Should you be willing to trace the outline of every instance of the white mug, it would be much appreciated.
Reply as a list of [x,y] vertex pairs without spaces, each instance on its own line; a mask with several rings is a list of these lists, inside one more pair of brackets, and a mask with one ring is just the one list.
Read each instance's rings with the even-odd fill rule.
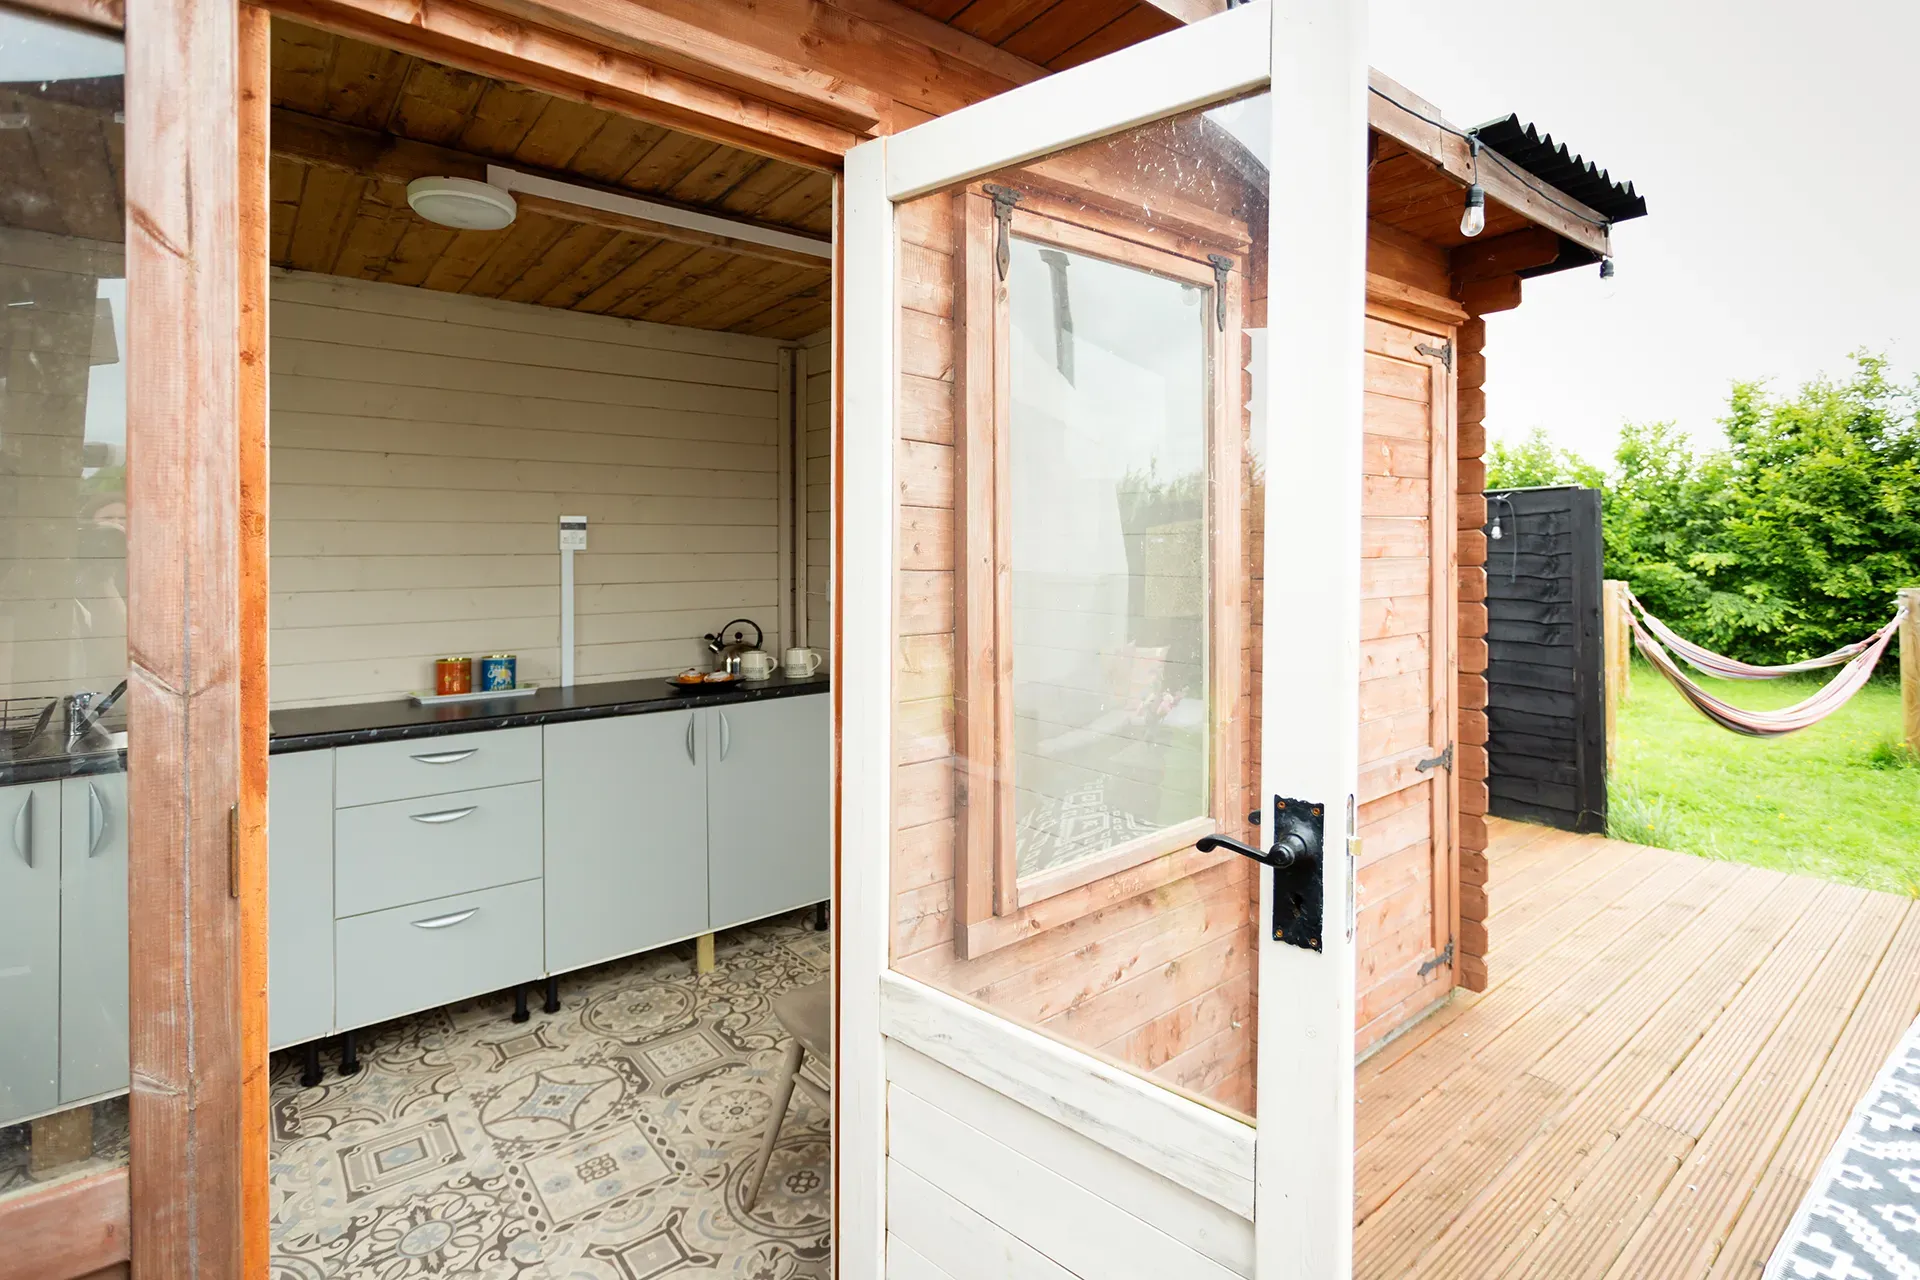
[[741,674],[748,680],[765,680],[772,676],[775,666],[775,660],[771,654],[756,649],[741,653]]
[[784,656],[785,674],[790,678],[798,679],[810,677],[817,671],[824,660],[821,654],[810,648],[795,647],[787,649]]

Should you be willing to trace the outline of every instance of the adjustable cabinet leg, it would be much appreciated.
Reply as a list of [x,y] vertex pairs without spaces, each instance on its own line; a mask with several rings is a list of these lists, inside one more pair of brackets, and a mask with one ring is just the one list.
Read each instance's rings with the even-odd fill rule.
[[695,969],[696,975],[704,975],[713,971],[716,965],[715,939],[713,933],[699,935],[696,939],[696,958]]
[[546,979],[545,990],[545,999],[542,1007],[544,1013],[551,1014],[559,1012],[561,1007],[558,991],[558,976],[550,976]]
[[310,1041],[302,1046],[303,1060],[303,1068],[300,1082],[303,1088],[312,1088],[321,1084],[324,1078],[320,1060],[319,1041]]
[[356,1032],[347,1030],[341,1037],[341,1057],[339,1072],[343,1077],[357,1074],[362,1069],[357,1053]]
[[815,904],[814,911],[813,927],[814,931],[824,931],[828,929],[830,922],[830,904],[827,900]]
[[529,1020],[530,1016],[527,992],[525,985],[516,985],[514,990],[515,1006],[511,1020],[516,1023],[523,1023]]

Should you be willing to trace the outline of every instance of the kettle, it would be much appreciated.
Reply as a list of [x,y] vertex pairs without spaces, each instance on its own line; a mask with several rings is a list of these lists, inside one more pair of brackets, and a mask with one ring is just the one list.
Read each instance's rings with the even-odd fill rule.
[[[760,626],[750,619],[740,618],[726,623],[715,633],[708,633],[702,637],[710,651],[717,655],[716,669],[736,676],[741,674],[741,658],[745,653],[759,649],[764,641],[764,634]],[[745,642],[745,631],[739,628],[742,624],[753,629],[754,639],[751,644]]]

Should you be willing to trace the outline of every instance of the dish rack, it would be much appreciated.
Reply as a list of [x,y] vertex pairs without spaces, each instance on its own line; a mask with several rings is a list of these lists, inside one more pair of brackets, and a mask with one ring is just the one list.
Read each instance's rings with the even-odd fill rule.
[[58,708],[59,699],[40,697],[0,698],[0,755],[12,757],[22,754],[33,740],[51,721]]

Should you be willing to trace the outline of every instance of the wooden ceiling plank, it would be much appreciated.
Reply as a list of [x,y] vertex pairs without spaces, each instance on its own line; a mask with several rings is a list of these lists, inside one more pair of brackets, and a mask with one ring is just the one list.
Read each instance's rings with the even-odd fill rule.
[[831,272],[808,272],[800,274],[776,288],[769,288],[727,310],[703,314],[697,326],[733,331],[758,323],[771,312],[814,303],[831,293]]
[[[587,299],[594,298],[629,272],[662,242],[616,233],[591,254],[578,268],[551,287],[547,292],[532,300],[540,305],[592,311],[596,308],[585,305]],[[635,277],[636,286],[641,277]]]
[[474,110],[491,83],[488,77],[423,59],[414,59],[392,114],[389,131],[410,139],[450,147],[455,145],[470,123]]
[[971,0],[904,0],[906,7],[942,23],[951,24],[953,18],[968,6]]
[[[85,239],[118,242],[124,238],[124,206],[101,129],[121,129],[105,111],[57,102],[36,95],[8,92],[0,94],[0,111],[25,114],[29,122],[24,134],[32,149],[40,178],[32,189],[49,201],[51,208],[68,233]],[[15,135],[24,131],[4,130]]]
[[525,87],[492,81],[476,105],[471,118],[453,144],[460,150],[503,159],[513,157],[550,108],[560,101]]
[[569,162],[568,169],[593,181],[614,185],[668,132],[664,127],[607,112],[594,135]]
[[713,253],[702,250],[666,278],[640,292],[616,309],[614,313],[659,323],[678,323],[678,318],[711,299],[740,284],[744,278],[763,272],[789,271],[784,265],[749,261],[724,253]]
[[584,104],[548,97],[547,109],[513,155],[513,163],[535,167],[559,170],[569,170],[573,160],[592,139],[609,115],[603,110]]
[[329,99],[328,77],[338,36],[300,24],[281,20],[272,23],[271,69],[271,98],[276,105],[287,105],[314,115],[325,112]]
[[568,225],[559,239],[517,279],[499,294],[503,300],[532,304],[580,269],[618,234],[602,227],[576,223]]
[[1544,228],[1530,226],[1504,235],[1483,235],[1452,250],[1449,255],[1449,271],[1456,282],[1462,284],[1553,263],[1560,254],[1561,241],[1558,235]]
[[685,256],[675,259],[664,253],[655,262],[664,266],[638,287],[627,290],[621,299],[606,309],[606,313],[629,318],[643,318],[650,310],[697,287],[704,281],[741,260],[720,251],[674,244],[670,249],[685,251]]
[[776,225],[806,226],[811,215],[823,209],[830,211],[833,193],[833,181],[831,175],[821,173],[811,175],[807,181],[789,188],[770,200],[759,212],[758,217]]
[[1093,32],[1063,53],[1047,61],[1045,65],[1055,71],[1070,68],[1178,28],[1181,23],[1150,4],[1137,3],[1108,24]]
[[[331,270],[333,274],[376,281],[382,277],[402,238],[418,220],[406,204],[404,188],[396,184],[376,181],[367,183],[357,214]],[[289,261],[275,260],[281,265],[292,265]]]
[[998,47],[1009,37],[1066,0],[972,0],[963,10],[948,21],[948,25]]
[[674,184],[719,150],[718,144],[706,139],[680,132],[669,132],[621,178],[620,184],[633,190],[664,196]]
[[819,255],[698,229],[679,226],[641,216],[602,209],[549,197],[521,192],[515,196],[523,211],[575,223],[583,223],[698,247],[717,249],[756,260],[811,267],[817,266],[826,260]]
[[380,273],[379,279],[385,282],[416,287],[421,286],[457,233],[451,229],[416,219],[409,225]]
[[271,156],[269,167],[269,183],[271,207],[271,227],[269,241],[270,261],[284,265],[289,261],[290,245],[308,167],[286,156]]
[[698,328],[726,329],[731,322],[759,312],[776,299],[819,278],[821,272],[780,264],[757,264],[734,272],[734,283],[716,291],[697,303],[678,308],[670,322]]
[[310,24],[458,67],[469,72],[522,83],[557,96],[623,111],[640,118],[819,167],[833,167],[861,134],[625,54],[598,47],[574,34],[506,18],[473,0],[274,0],[274,10]]
[[737,184],[720,198],[717,205],[726,211],[764,221],[764,211],[768,205],[797,185],[827,176],[775,161],[768,161],[766,165]]
[[493,231],[457,230],[421,283],[422,287],[435,291],[460,292],[489,259],[504,247],[512,234],[510,229]]
[[698,247],[632,236],[624,237],[640,250],[621,270],[580,298],[572,309],[602,314],[615,313],[625,302],[643,289],[650,288],[688,260],[704,252]]
[[1112,0],[1060,0],[1005,40],[1000,46],[1007,52],[1041,66],[1064,53],[1095,29],[1114,18],[1116,10]]
[[[327,75],[327,96],[319,115],[370,128],[383,128],[388,124],[416,60],[405,53],[335,36],[334,56]],[[275,22],[276,31],[287,23]]]
[[361,176],[329,169],[316,169],[310,172],[304,185],[288,251],[288,264],[300,270],[323,272],[331,270],[358,211],[362,193],[369,180]]
[[783,314],[786,304],[737,328],[735,332],[784,340],[798,340],[808,337],[829,327],[832,320],[831,298],[822,298]]
[[728,192],[765,166],[777,163],[753,153],[734,148],[721,148],[684,176],[665,193],[669,198],[686,203],[717,207]]
[[499,298],[532,267],[540,262],[573,227],[573,223],[545,217],[536,212],[525,211],[508,230],[504,241],[461,288],[461,292],[478,297]]

